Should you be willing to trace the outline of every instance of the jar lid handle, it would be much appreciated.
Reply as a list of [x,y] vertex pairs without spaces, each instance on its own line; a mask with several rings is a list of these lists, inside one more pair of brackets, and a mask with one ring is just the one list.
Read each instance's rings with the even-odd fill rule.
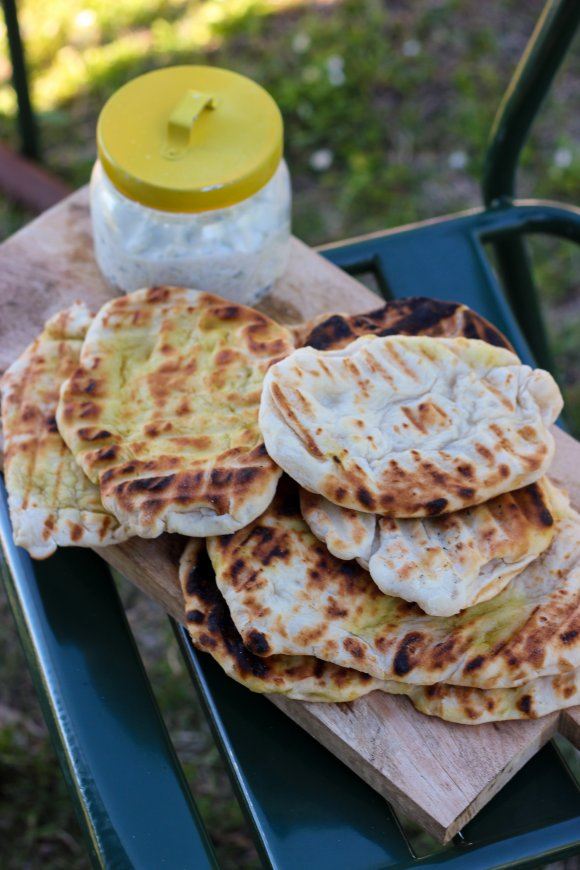
[[215,109],[216,105],[215,99],[212,95],[198,91],[188,90],[174,108],[169,116],[167,128],[167,139],[162,148],[162,154],[166,159],[175,160],[179,159],[188,151],[191,141],[191,132],[196,121],[205,109]]

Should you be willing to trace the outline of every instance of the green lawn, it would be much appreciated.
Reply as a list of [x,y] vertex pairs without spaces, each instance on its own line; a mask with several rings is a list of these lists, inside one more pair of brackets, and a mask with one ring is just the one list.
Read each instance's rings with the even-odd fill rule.
[[[312,245],[480,204],[479,177],[487,135],[499,99],[542,6],[541,0],[520,3],[513,0],[420,0],[355,0],[309,3],[286,0],[206,0],[196,3],[182,0],[20,0],[21,17],[47,165],[75,186],[87,181],[94,158],[94,124],[101,104],[118,86],[144,70],[173,63],[209,63],[230,67],[263,82],[280,104],[286,122],[286,151],[294,185],[294,230]],[[0,598],[0,867],[74,868],[87,866],[66,796],[23,664],[5,601]],[[195,792],[224,860],[232,867],[251,867],[256,858],[165,621],[142,599],[130,593],[129,610],[158,695]],[[580,199],[580,65],[578,53],[573,51],[525,151],[520,192],[578,203]],[[580,432],[580,305],[578,298],[580,256],[569,244],[533,242],[542,299],[571,420]],[[15,142],[14,102],[4,50],[0,54],[0,139]],[[0,200],[0,237],[9,234],[31,217]]]

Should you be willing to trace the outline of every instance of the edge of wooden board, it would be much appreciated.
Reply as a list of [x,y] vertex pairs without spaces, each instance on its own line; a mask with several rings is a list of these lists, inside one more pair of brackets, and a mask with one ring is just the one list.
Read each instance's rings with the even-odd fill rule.
[[[488,737],[498,745],[497,738],[503,741],[506,733],[511,736],[510,746],[519,742],[525,729],[527,739],[507,757],[489,757],[494,769],[472,800],[463,800],[465,782],[455,782],[442,767],[445,793],[439,784],[442,799],[422,802],[419,797],[421,786],[420,770],[414,798],[408,779],[389,777],[377,765],[377,757],[364,752],[361,747],[358,751],[324,720],[314,708],[322,705],[293,701],[282,696],[268,695],[270,701],[338,757],[355,773],[396,808],[413,819],[437,840],[444,844],[450,841],[468,821],[472,819],[558,730],[559,713],[553,713],[540,719],[523,722],[490,723],[478,726],[454,725],[428,717],[427,727],[433,728],[436,736],[440,726],[462,730],[465,742],[473,742],[473,747]],[[393,768],[401,761],[396,732],[401,723],[408,727],[411,720],[424,715],[416,711],[407,698],[374,693],[353,703],[360,707],[377,700],[384,708],[394,740],[389,748]],[[405,790],[399,787],[398,782],[405,782]],[[418,719],[424,729],[426,724]]]
[[576,510],[580,511],[580,443],[571,436],[558,427],[552,427],[556,448],[554,458],[547,475],[562,489],[568,493],[571,503]]
[[558,728],[558,732],[563,736],[568,739],[573,746],[580,749],[580,707],[576,707],[561,711]]

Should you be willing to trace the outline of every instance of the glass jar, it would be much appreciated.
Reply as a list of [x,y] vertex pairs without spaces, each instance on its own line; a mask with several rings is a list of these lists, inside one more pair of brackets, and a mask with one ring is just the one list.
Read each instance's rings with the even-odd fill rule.
[[95,164],[91,181],[91,208],[96,259],[100,269],[108,282],[117,289],[127,292],[143,287],[167,284],[203,289],[240,302],[251,303],[260,298],[285,269],[290,233],[290,180],[286,164],[283,159],[272,179],[252,197],[226,208],[197,213],[174,213],[155,210],[130,200],[117,190],[105,174],[99,161]]
[[291,189],[288,170],[282,155],[282,122],[278,108],[270,96],[254,82],[228,71],[205,67],[174,67],[138,77],[112,96],[100,115],[97,133],[99,156],[91,178],[91,210],[96,260],[108,283],[124,292],[159,284],[173,284],[197,288],[243,303],[255,302],[285,270],[290,236]]

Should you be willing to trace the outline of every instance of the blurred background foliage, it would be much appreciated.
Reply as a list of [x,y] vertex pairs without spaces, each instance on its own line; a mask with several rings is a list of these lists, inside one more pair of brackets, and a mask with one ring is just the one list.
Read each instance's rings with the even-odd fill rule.
[[[94,130],[98,110],[112,92],[130,78],[152,68],[178,63],[203,63],[226,66],[253,77],[269,89],[281,107],[286,123],[286,151],[294,181],[294,232],[312,245],[480,205],[479,181],[488,132],[499,101],[543,5],[542,0],[416,0],[309,0],[20,0],[20,18],[46,165],[74,187],[87,182],[95,155]],[[0,597],[0,867],[5,868],[74,868],[88,866],[68,801],[24,667],[5,600]],[[258,861],[163,615],[133,591],[124,589],[127,607],[160,702],[194,790],[226,867],[254,867]],[[576,43],[525,149],[519,186],[520,193],[576,202],[580,201],[580,65]],[[570,244],[534,239],[533,251],[545,313],[573,428],[580,432],[580,340],[579,255]],[[0,140],[16,145],[15,108],[5,34],[0,26]],[[32,216],[0,198],[0,237],[8,236]]]

